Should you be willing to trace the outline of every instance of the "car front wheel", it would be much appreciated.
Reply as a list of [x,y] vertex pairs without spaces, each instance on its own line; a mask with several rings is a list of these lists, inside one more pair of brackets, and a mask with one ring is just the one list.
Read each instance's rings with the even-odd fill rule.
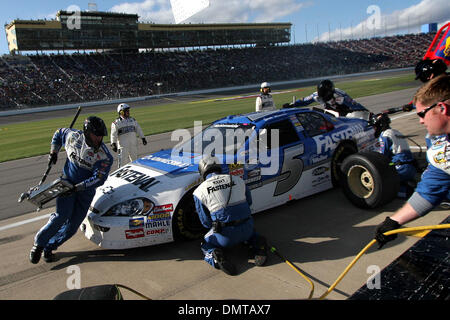
[[200,238],[205,234],[207,230],[203,226],[201,223],[196,210],[192,194],[192,192],[190,192],[184,196],[177,207],[172,220],[175,240],[192,240]]

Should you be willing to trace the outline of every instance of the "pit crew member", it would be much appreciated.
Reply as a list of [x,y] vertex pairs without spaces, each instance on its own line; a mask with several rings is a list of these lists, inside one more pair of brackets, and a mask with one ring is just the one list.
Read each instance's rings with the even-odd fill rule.
[[130,116],[130,106],[124,103],[118,104],[117,111],[120,116],[111,123],[111,147],[114,152],[118,152],[118,167],[124,166],[126,164],[137,159],[137,134],[141,138],[143,145],[148,144],[142,130],[136,119]]
[[418,184],[416,190],[403,207],[398,210],[390,217],[386,217],[385,221],[378,225],[375,233],[375,237],[381,247],[388,242],[395,239],[396,235],[386,236],[382,233],[399,228],[401,225],[418,218],[428,213],[443,200],[450,199],[450,75],[440,75],[424,84],[416,93],[413,100],[416,107],[416,112],[420,119],[420,123],[426,126],[428,134],[436,137],[431,140],[432,145],[427,151],[428,166],[422,175],[421,180]]
[[260,94],[256,99],[256,111],[272,111],[276,110],[275,104],[272,95],[270,94],[271,90],[270,85],[268,82],[263,82],[261,85],[260,90]]
[[[426,59],[418,62],[415,67],[415,73],[416,75],[415,80],[420,80],[423,84],[434,78],[442,74],[446,74],[447,66],[443,60],[439,59],[435,59],[431,60],[430,59]],[[414,108],[413,101],[407,104],[402,106],[403,111],[407,112],[412,110]]]
[[264,238],[254,231],[254,223],[251,213],[250,206],[252,202],[250,191],[246,188],[245,183],[240,177],[227,174],[222,174],[222,168],[215,157],[204,157],[199,164],[199,172],[203,181],[196,189],[193,194],[195,204],[200,220],[204,227],[210,229],[206,234],[202,243],[201,248],[204,254],[204,260],[212,266],[225,272],[230,275],[235,275],[236,271],[235,266],[226,259],[223,248],[233,246],[246,241],[250,246],[250,252],[254,254],[255,265],[261,266],[266,262],[267,254],[267,250]]
[[306,97],[298,100],[293,103],[287,103],[283,105],[284,108],[297,107],[301,107],[306,106],[314,102],[321,104],[324,108],[337,116],[346,117],[355,117],[362,118],[369,120],[370,116],[370,112],[363,106],[350,97],[346,92],[335,87],[334,83],[330,80],[326,79],[321,81],[317,86],[317,91]]
[[384,154],[390,161],[391,165],[394,165],[400,180],[400,190],[397,197],[404,198],[408,198],[413,192],[415,185],[415,178],[417,171],[416,166],[416,162],[409,147],[408,143],[403,135],[398,130],[390,128],[390,119],[386,113],[382,113],[377,116],[375,124],[376,130],[376,137],[379,133],[378,140],[378,152]]
[[40,229],[34,239],[34,245],[31,250],[29,258],[31,263],[35,264],[39,262],[42,254],[46,263],[54,260],[53,251],[74,235],[87,213],[90,204],[94,196],[96,188],[105,182],[113,162],[113,158],[106,146],[102,141],[107,134],[107,130],[103,120],[94,116],[86,118],[83,127],[83,131],[67,128],[60,128],[53,134],[49,159],[54,165],[57,161],[58,152],[64,145],[67,155],[67,159],[64,166],[62,178],[74,185],[71,191],[62,194],[56,198],[56,212],[52,213],[47,224]]

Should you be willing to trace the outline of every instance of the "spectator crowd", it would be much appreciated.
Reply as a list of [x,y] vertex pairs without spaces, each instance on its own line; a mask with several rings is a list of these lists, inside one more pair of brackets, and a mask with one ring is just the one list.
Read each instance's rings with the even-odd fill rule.
[[127,98],[165,93],[253,84],[269,78],[271,82],[398,68],[414,66],[422,57],[434,37],[434,33],[427,33],[358,40],[265,47],[230,48],[169,51],[157,51],[137,53],[115,53],[111,52],[80,54],[18,56],[4,55],[0,57],[0,110]]

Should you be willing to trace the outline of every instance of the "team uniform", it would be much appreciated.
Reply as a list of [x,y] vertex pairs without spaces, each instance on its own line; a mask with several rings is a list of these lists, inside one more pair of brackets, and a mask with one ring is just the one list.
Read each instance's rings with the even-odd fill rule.
[[408,202],[421,217],[431,211],[434,207],[438,205],[443,201],[450,199],[450,135],[434,136],[430,138],[431,145],[427,152],[428,167],[424,172],[414,194],[411,197]]
[[378,139],[378,151],[390,159],[391,162],[395,167],[401,182],[401,188],[399,193],[399,197],[406,198],[408,194],[408,181],[413,181],[417,172],[415,165],[414,166],[415,161],[411,151],[407,142],[403,136],[398,130],[392,129],[387,129],[381,133]]
[[35,235],[35,244],[47,251],[55,250],[62,244],[76,233],[78,228],[85,217],[91,202],[95,194],[95,189],[99,186],[103,184],[107,177],[114,159],[103,142],[97,150],[89,146],[86,142],[85,136],[82,131],[68,128],[61,128],[54,133],[51,144],[51,148],[52,152],[58,152],[63,145],[67,154],[67,159],[64,166],[62,178],[67,180],[76,187],[76,191],[68,194],[64,194],[56,198],[56,212],[52,213],[48,223]]
[[317,102],[323,106],[327,110],[329,110],[336,114],[336,116],[360,118],[364,119],[369,120],[370,112],[363,106],[350,97],[345,91],[335,88],[332,98],[325,101],[319,96],[318,92],[314,92],[314,93],[304,98],[298,100],[294,102],[293,107],[301,107],[306,106],[314,102]]
[[132,117],[125,118],[119,117],[111,124],[111,144],[117,144],[119,151],[119,161],[118,166],[120,167],[128,163],[137,159],[137,140],[136,133],[142,139],[146,138],[145,137],[143,132],[137,121]]
[[276,110],[275,104],[273,98],[271,94],[265,94],[261,93],[256,99],[256,111],[272,111]]
[[195,205],[201,222],[204,227],[210,229],[208,233],[204,236],[204,241],[201,246],[204,256],[204,260],[214,267],[216,267],[213,255],[214,249],[234,246],[239,243],[246,242],[252,246],[257,247],[258,235],[254,229],[254,223],[251,214],[250,206],[252,202],[250,191],[246,187],[244,181],[239,177],[229,175],[217,174],[209,174],[207,178],[193,193]]

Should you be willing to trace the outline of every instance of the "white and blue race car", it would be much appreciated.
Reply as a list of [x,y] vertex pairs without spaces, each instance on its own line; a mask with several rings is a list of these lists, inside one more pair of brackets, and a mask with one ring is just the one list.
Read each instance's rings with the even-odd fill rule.
[[[146,246],[170,242],[180,238],[191,239],[201,237],[205,231],[198,218],[193,201],[193,191],[201,182],[198,170],[198,163],[203,154],[212,154],[223,161],[225,172],[242,177],[251,191],[253,202],[251,209],[254,214],[331,188],[342,184],[346,194],[352,202],[363,207],[374,207],[389,200],[390,196],[386,197],[386,179],[381,177],[387,169],[380,169],[379,160],[375,153],[361,154],[360,150],[372,150],[377,145],[373,127],[368,121],[361,119],[336,117],[316,110],[291,108],[274,111],[252,113],[227,117],[216,121],[196,135],[173,149],[161,151],[141,158],[112,172],[102,186],[98,188],[86,218],[81,227],[86,237],[103,248],[120,249]],[[341,164],[345,165],[345,173],[341,169]]]

